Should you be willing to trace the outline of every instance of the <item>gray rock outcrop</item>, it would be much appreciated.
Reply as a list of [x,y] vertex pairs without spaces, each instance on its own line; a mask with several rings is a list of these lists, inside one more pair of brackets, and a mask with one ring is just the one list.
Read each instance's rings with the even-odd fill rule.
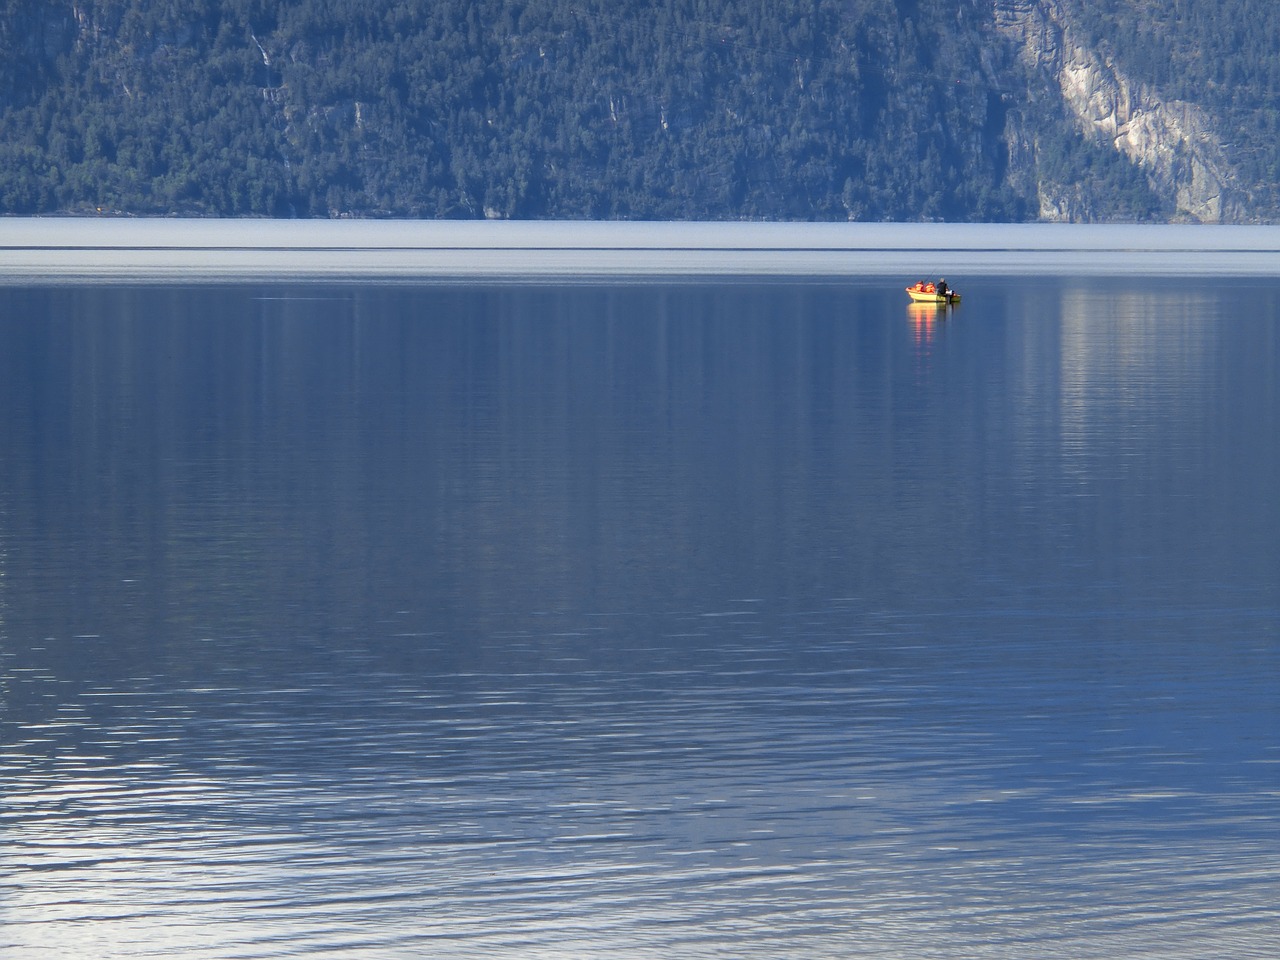
[[[1157,194],[1172,199],[1177,219],[1208,223],[1243,220],[1243,201],[1236,189],[1231,166],[1204,111],[1191,102],[1163,100],[1150,86],[1133,82],[1110,59],[1080,40],[1059,0],[995,0],[996,28],[1013,42],[1023,64],[1034,73],[1055,81],[1067,108],[1085,133],[1109,141],[1117,151],[1141,168]],[[1087,219],[1087,198],[1040,191],[1042,219]]]

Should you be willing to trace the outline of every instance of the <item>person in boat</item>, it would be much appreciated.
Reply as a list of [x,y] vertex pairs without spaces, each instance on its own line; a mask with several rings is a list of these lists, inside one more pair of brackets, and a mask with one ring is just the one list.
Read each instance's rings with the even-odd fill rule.
[[945,297],[949,292],[947,282],[944,278],[939,280],[937,287],[937,293]]

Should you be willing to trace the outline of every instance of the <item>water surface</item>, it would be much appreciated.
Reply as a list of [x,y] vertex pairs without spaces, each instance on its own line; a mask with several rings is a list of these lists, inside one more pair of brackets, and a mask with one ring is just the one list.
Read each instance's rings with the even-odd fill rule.
[[1265,225],[1026,224],[486,221],[121,219],[99,218],[0,218],[0,284],[40,282],[225,282],[229,280],[299,278],[321,283],[336,276],[403,280],[472,278],[578,282],[585,278],[838,277],[929,273],[1023,275],[1280,276],[1280,227]]
[[907,306],[900,277],[812,281],[400,284],[16,285],[0,292],[0,950],[7,957],[671,957],[1273,957],[1280,948],[1280,503],[1280,290],[1273,280],[1050,277],[1033,284],[992,275],[958,279],[966,302],[951,314]]

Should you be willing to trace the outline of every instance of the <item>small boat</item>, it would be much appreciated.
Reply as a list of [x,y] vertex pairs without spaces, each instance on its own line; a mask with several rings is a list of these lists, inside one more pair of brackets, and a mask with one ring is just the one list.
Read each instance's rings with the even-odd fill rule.
[[951,289],[944,293],[938,291],[937,287],[932,283],[918,282],[914,285],[904,289],[912,301],[917,302],[949,305],[959,303],[961,294]]

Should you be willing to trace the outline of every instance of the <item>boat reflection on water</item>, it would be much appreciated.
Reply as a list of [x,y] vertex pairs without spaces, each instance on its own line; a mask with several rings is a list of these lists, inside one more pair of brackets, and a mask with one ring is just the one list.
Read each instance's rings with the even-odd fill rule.
[[951,308],[943,304],[920,302],[911,302],[907,307],[907,315],[912,327],[915,343],[919,346],[928,345],[932,340],[935,330],[935,326],[947,317]]

